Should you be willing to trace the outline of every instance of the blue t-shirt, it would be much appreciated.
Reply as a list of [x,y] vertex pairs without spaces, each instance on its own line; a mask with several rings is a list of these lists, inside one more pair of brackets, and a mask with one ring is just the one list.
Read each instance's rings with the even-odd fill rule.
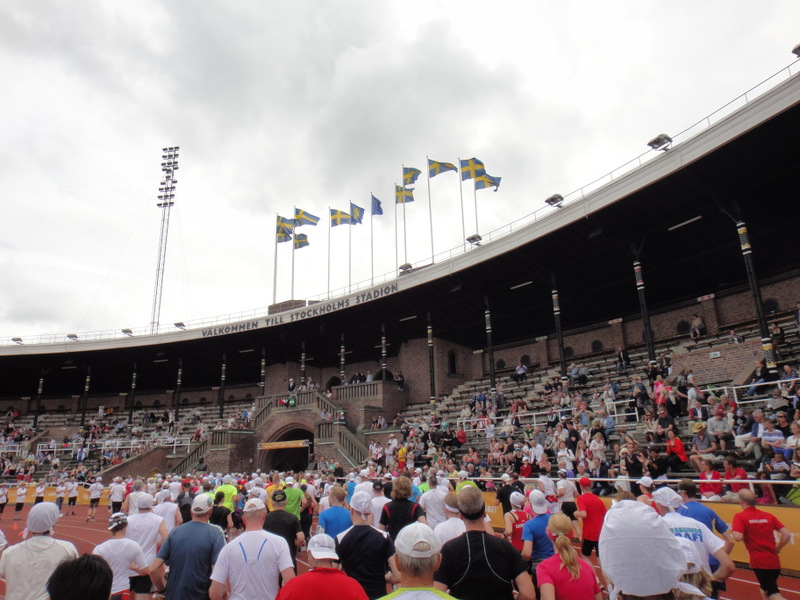
[[167,585],[167,596],[172,600],[189,600],[208,597],[212,567],[225,544],[222,529],[199,521],[191,521],[172,530],[156,556],[169,564],[170,570]]
[[340,506],[333,506],[321,512],[319,518],[319,525],[325,529],[325,534],[335,539],[338,534],[346,530],[352,526],[352,521],[349,510]]
[[346,500],[349,505],[350,501],[357,485],[355,481],[349,481],[346,488]]
[[[709,507],[700,502],[694,501],[689,501],[678,509],[678,513],[684,516],[697,520],[706,526],[709,530],[724,534],[729,528],[727,524]],[[719,566],[719,562],[713,555],[709,555],[709,565],[713,572]]]
[[551,556],[555,553],[553,544],[546,531],[551,514],[545,513],[528,520],[523,526],[522,535],[522,541],[533,541],[533,546],[531,560],[542,560]]

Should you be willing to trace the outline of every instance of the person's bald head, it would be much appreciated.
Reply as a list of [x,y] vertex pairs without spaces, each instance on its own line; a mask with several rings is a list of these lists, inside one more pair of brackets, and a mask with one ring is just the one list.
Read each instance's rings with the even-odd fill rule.
[[757,498],[755,493],[748,489],[743,489],[738,492],[740,502],[749,506],[756,506],[757,502]]

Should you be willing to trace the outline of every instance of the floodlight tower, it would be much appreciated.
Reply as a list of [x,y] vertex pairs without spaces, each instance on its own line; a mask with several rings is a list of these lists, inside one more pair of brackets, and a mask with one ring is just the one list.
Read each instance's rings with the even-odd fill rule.
[[175,185],[179,182],[173,177],[178,169],[179,146],[162,148],[162,171],[164,175],[160,185],[157,205],[162,211],[159,248],[158,252],[156,276],[151,319],[151,334],[158,333],[159,325],[164,273],[169,226],[170,209],[174,203],[175,192]]

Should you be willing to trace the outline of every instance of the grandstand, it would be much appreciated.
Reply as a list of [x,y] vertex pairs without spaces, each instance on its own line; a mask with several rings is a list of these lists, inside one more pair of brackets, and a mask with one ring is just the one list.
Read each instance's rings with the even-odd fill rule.
[[[99,449],[109,439],[158,439],[107,470],[114,472],[186,471],[200,465],[221,472],[287,467],[303,469],[321,455],[355,467],[367,458],[369,440],[388,436],[390,430],[369,430],[373,418],[419,420],[433,411],[455,424],[464,402],[479,389],[491,396],[499,381],[509,404],[524,397],[529,410],[522,423],[547,407],[539,396],[543,379],[567,377],[567,363],[584,362],[591,372],[587,393],[615,374],[616,348],[627,348],[634,366],[621,384],[623,397],[629,390],[631,372],[642,372],[658,353],[669,353],[675,371],[692,369],[701,387],[743,384],[762,349],[762,327],[779,321],[788,337],[782,349],[784,360],[797,359],[799,348],[793,312],[800,297],[800,256],[792,247],[799,221],[794,200],[800,179],[796,141],[800,132],[800,76],[785,72],[729,108],[704,120],[664,153],[654,150],[636,163],[584,189],[542,216],[541,211],[483,237],[483,243],[429,264],[416,264],[389,280],[347,296],[314,302],[295,299],[246,320],[212,323],[154,335],[77,334],[74,339],[8,339],[0,343],[0,410],[19,413],[14,422],[39,432],[16,455],[22,457],[54,438],[59,446],[95,421],[112,430],[96,439]],[[693,313],[704,319],[708,334],[697,341],[687,339]],[[144,416],[175,412],[176,427],[171,433]],[[509,379],[515,365],[522,360],[530,368],[523,386]],[[343,385],[342,378],[371,371],[373,381]],[[637,435],[636,417],[627,422],[624,407],[619,410],[620,426]],[[310,379],[321,388],[288,392],[290,377],[303,386]],[[746,337],[744,345],[726,343],[732,327]],[[406,377],[403,392],[392,380],[399,371]],[[77,460],[76,448],[64,449],[64,460]],[[168,445],[170,437],[187,438],[186,443]],[[471,432],[473,445],[486,444]],[[639,288],[634,263],[641,265]]]

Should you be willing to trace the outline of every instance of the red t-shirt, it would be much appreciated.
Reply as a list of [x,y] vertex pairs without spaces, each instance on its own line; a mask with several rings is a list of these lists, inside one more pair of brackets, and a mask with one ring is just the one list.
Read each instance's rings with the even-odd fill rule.
[[[738,466],[735,471],[731,472],[726,470],[724,474],[724,479],[742,479],[747,480],[748,478],[746,471]],[[738,484],[736,483],[731,483],[729,484],[731,491],[735,493],[743,489],[750,489],[749,483]]]
[[751,568],[766,569],[781,569],[779,555],[775,550],[776,544],[774,534],[785,526],[772,514],[753,507],[747,507],[742,512],[735,514],[732,525],[732,530],[743,534],[743,540],[749,555]]
[[536,572],[539,587],[548,583],[554,586],[556,600],[593,600],[600,591],[593,568],[586,560],[579,559],[580,573],[578,579],[572,580],[569,570],[562,566],[560,555],[556,554],[538,564]]
[[512,513],[516,518],[512,530],[510,542],[517,550],[522,551],[523,546],[522,535],[524,525],[530,518],[528,514],[523,510],[513,510]]
[[348,576],[344,572],[337,569],[317,567],[287,582],[280,590],[276,596],[276,600],[315,600],[321,596],[320,590],[327,590],[334,593],[336,597],[361,600],[367,600],[367,595],[359,583],[354,579]]
[[597,496],[591,493],[583,493],[575,499],[579,510],[587,512],[587,516],[582,519],[583,538],[590,541],[598,541],[607,509],[601,499]]
[[[700,493],[703,494],[710,492],[718,495],[722,493],[722,483],[701,483],[699,486]],[[706,472],[701,472],[699,479],[711,481],[720,480],[721,476],[719,472],[713,469],[710,473]],[[739,485],[738,483],[733,485]]]

